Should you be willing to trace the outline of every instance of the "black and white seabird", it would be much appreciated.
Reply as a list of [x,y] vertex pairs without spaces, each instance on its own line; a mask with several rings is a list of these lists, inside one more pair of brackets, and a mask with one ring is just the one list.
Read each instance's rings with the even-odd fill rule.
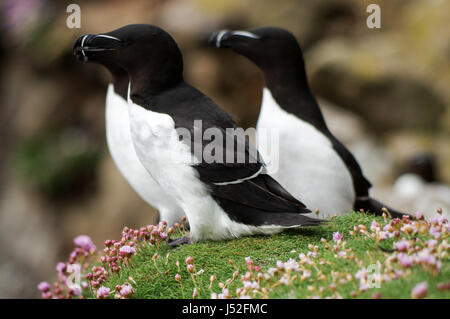
[[[301,48],[293,35],[284,29],[273,27],[263,27],[248,31],[234,31],[224,30],[214,33],[209,41],[218,48],[229,48],[246,57],[258,66],[264,75],[265,85],[260,113],[257,124],[258,136],[265,129],[277,128],[279,132],[279,169],[273,175],[290,192],[295,196],[301,195],[302,200],[310,209],[319,209],[319,216],[323,218],[346,213],[352,210],[363,210],[381,214],[384,205],[369,196],[370,183],[364,176],[358,163],[352,154],[328,129],[318,103],[310,91],[307,80]],[[396,217],[402,217],[401,213],[388,208],[391,214]],[[261,152],[266,156],[265,150],[260,148]]]
[[129,121],[127,98],[127,93],[129,82],[129,78],[128,73],[115,62],[103,59],[97,48],[91,46],[91,41],[95,38],[97,43],[106,40],[111,41],[117,41],[114,37],[110,37],[105,35],[83,35],[74,42],[74,53],[80,61],[99,63],[108,69],[111,74],[112,80],[108,87],[106,99],[106,108],[105,112],[106,124],[106,135],[108,148],[113,159],[120,172],[132,187],[141,197],[144,201],[159,210],[160,220],[164,220],[170,225],[180,221],[184,214],[183,210],[177,205],[173,198],[162,189],[144,167],[137,156],[131,137]]
[[416,155],[409,160],[405,172],[397,178],[393,186],[393,193],[395,197],[405,201],[406,205],[422,213],[427,220],[431,220],[438,216],[436,209],[441,208],[443,216],[450,220],[450,186],[440,180],[436,160],[433,154],[424,153]]
[[[115,62],[123,67],[130,75],[130,85],[128,98],[131,135],[139,158],[144,166],[162,188],[174,198],[186,214],[190,225],[190,240],[194,242],[202,240],[223,240],[247,235],[275,233],[287,228],[318,225],[322,221],[303,215],[311,212],[302,203],[293,197],[273,179],[265,173],[265,167],[256,150],[249,142],[244,133],[237,133],[231,137],[241,149],[246,159],[243,164],[235,159],[240,154],[232,153],[232,159],[227,161],[215,160],[211,162],[203,160],[202,154],[210,144],[214,144],[215,151],[221,151],[225,154],[230,151],[228,145],[222,142],[231,134],[226,129],[238,129],[228,114],[220,109],[212,100],[184,81],[182,54],[173,38],[165,31],[154,25],[135,24],[126,26],[105,34],[120,40],[98,41],[93,37],[90,45],[101,51],[102,58]],[[203,133],[213,128],[223,136],[206,137]],[[182,129],[190,133],[187,140],[179,137]],[[200,158],[196,150],[201,149]],[[233,152],[240,148],[233,147]]]

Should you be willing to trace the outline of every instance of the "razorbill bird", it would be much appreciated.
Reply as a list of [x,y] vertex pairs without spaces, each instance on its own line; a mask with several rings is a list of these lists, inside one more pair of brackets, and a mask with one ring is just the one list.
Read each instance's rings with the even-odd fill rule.
[[441,208],[443,217],[450,218],[450,186],[440,180],[435,157],[431,154],[419,154],[410,159],[407,165],[405,172],[397,178],[393,186],[393,194],[407,203],[414,209],[422,213],[428,221],[438,216],[436,209]]
[[[260,68],[264,76],[265,84],[261,109],[257,125],[258,136],[265,129],[279,129],[279,170],[272,175],[278,180],[295,196],[302,195],[301,199],[312,210],[318,209],[320,218],[347,213],[352,209],[370,211],[380,215],[385,206],[369,196],[370,182],[365,178],[357,161],[351,153],[329,130],[316,100],[310,91],[307,80],[301,48],[293,35],[284,29],[273,27],[263,27],[248,31],[232,31],[224,30],[214,33],[209,42],[219,48],[229,48],[246,57]],[[401,213],[388,209],[394,217],[401,217]],[[268,154],[261,149],[262,154]]]
[[[74,53],[79,60],[86,62],[92,62],[101,64],[109,70],[112,80],[108,87],[106,98],[106,109],[105,111],[107,144],[111,155],[120,172],[132,187],[140,196],[145,201],[152,206],[159,210],[159,220],[164,220],[170,225],[180,221],[184,214],[183,210],[179,207],[171,196],[162,189],[144,167],[141,163],[135,151],[131,136],[129,121],[127,98],[127,93],[129,81],[128,73],[115,62],[103,59],[101,54],[97,54],[99,49],[94,47],[90,44],[94,37],[90,35],[83,35],[74,42]],[[115,38],[104,35],[95,35],[96,42],[100,42],[105,39],[116,41]]]
[[[203,240],[223,240],[247,235],[276,233],[288,228],[318,225],[320,220],[302,215],[311,212],[301,202],[293,197],[265,172],[265,167],[257,151],[249,142],[244,133],[240,131],[229,115],[218,107],[212,100],[184,81],[182,53],[173,38],[165,31],[155,25],[133,24],[104,34],[119,40],[92,38],[91,44],[103,58],[121,65],[130,75],[130,87],[128,93],[128,103],[131,133],[137,154],[143,165],[163,189],[173,197],[186,214],[190,225],[190,241],[195,242]],[[223,154],[211,161],[204,154],[212,146],[215,154]],[[171,243],[178,244],[187,242],[186,237]],[[207,135],[208,129],[214,130],[215,135]],[[244,155],[245,161],[239,161],[240,155]]]

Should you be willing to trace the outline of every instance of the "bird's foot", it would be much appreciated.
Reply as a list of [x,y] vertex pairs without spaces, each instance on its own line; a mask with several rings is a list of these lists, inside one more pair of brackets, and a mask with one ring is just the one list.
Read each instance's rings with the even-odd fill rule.
[[190,244],[191,242],[190,238],[186,236],[175,239],[169,239],[168,244],[169,246],[176,247],[186,244]]

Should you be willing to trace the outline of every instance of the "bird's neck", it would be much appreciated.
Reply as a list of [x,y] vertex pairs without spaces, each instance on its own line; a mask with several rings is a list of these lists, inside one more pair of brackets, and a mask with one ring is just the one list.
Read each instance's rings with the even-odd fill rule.
[[112,79],[112,83],[114,87],[114,91],[123,98],[126,99],[128,87],[129,78],[128,74],[125,70],[113,63],[110,63],[105,61],[101,63],[109,70]]
[[128,85],[129,81],[128,74],[123,75],[121,76],[115,75],[113,74],[112,84],[114,85],[114,89],[115,93],[116,93],[126,100],[127,98]]
[[301,119],[309,122],[315,126],[322,129],[327,129],[321,110],[315,98],[311,92],[308,84],[305,71],[303,65],[294,68],[265,70],[264,72],[265,84],[280,107],[287,112],[295,115]]
[[154,96],[159,94],[177,85],[183,81],[182,73],[174,72],[152,72],[151,70],[147,70],[143,69],[136,72],[130,75],[131,85],[130,97],[137,97]]

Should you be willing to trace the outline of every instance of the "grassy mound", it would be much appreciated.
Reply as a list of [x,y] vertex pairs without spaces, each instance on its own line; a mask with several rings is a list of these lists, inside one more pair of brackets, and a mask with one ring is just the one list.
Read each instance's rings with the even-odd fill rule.
[[[223,242],[205,242],[171,248],[162,240],[151,245],[146,241],[137,241],[134,252],[126,252],[122,262],[113,272],[103,258],[104,269],[95,257],[97,267],[88,277],[90,284],[82,292],[83,297],[172,298],[322,298],[408,298],[414,297],[450,298],[449,280],[450,276],[448,225],[444,219],[433,222],[385,219],[367,214],[354,213],[335,218],[328,224],[318,227],[302,229],[269,236],[254,236]],[[178,231],[178,237],[183,231]]]

